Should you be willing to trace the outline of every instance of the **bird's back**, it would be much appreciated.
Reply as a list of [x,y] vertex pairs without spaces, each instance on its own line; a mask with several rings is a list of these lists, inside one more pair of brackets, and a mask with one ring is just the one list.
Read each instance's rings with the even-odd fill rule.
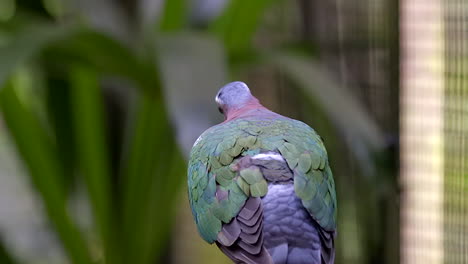
[[[211,128],[202,134],[195,144],[191,154],[192,158],[189,165],[189,195],[193,212],[201,235],[210,243],[215,241],[224,253],[237,263],[264,264],[272,260],[276,264],[295,264],[334,263],[334,236],[336,225],[336,200],[333,180],[323,142],[313,129],[301,122],[261,109],[253,109],[240,118],[229,120]],[[267,190],[253,188],[257,183],[244,181],[248,178],[241,175],[244,169],[251,170],[258,169],[268,185]],[[255,208],[257,214],[248,214],[253,220],[247,220],[240,216],[249,207]],[[271,259],[266,256],[262,248],[266,249]],[[234,175],[227,171],[235,167]],[[244,221],[251,225],[245,225]]]

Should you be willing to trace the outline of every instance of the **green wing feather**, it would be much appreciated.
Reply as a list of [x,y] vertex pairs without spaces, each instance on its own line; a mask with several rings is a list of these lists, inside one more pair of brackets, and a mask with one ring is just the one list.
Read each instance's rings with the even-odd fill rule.
[[[241,171],[240,175],[236,175],[232,167],[233,160],[239,156],[254,155],[264,151],[279,151],[294,173],[294,181],[296,194],[301,198],[304,206],[312,216],[324,229],[332,231],[336,229],[336,199],[334,182],[328,162],[326,150],[320,138],[313,129],[301,122],[277,115],[272,118],[255,118],[241,119],[217,125],[204,132],[195,143],[191,151],[188,172],[188,186],[189,198],[193,214],[200,234],[207,242],[211,243],[215,241],[223,223],[229,223],[233,217],[237,215],[248,196],[261,197],[267,193],[267,183],[260,173],[254,169]],[[219,202],[215,196],[217,187],[228,193],[228,197]]]

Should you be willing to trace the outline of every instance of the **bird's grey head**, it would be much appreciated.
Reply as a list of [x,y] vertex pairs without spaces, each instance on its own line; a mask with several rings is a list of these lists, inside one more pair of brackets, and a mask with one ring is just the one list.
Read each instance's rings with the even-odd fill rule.
[[219,111],[225,115],[226,115],[228,111],[239,109],[243,107],[246,104],[253,98],[249,88],[245,83],[238,81],[232,82],[227,84],[220,89],[215,98],[215,100],[218,106]]

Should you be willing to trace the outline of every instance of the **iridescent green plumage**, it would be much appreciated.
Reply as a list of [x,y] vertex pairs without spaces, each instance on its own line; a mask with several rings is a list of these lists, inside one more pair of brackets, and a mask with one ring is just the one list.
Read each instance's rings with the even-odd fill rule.
[[[294,186],[297,196],[301,198],[304,206],[310,214],[325,230],[332,231],[336,230],[336,199],[334,182],[329,165],[326,151],[321,139],[312,128],[301,122],[271,113],[271,115],[250,116],[233,120],[214,126],[203,133],[195,143],[191,151],[188,172],[188,186],[189,198],[193,214],[200,234],[207,242],[212,243],[216,240],[223,223],[229,223],[233,217],[237,215],[248,196],[261,197],[265,195],[268,189],[267,183],[259,171],[251,170],[243,170],[238,176],[234,170],[236,158],[268,151],[279,152],[286,160],[290,168],[294,173]],[[217,187],[228,193],[227,198],[219,200],[215,197]]]

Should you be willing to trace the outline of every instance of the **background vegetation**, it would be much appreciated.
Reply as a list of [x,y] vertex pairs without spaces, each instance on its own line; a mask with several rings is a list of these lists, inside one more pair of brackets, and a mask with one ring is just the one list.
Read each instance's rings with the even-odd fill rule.
[[0,246],[0,263],[136,263],[230,263],[216,248],[205,245],[196,233],[186,200],[186,159],[193,142],[203,130],[220,121],[213,98],[219,88],[228,81],[244,80],[267,107],[280,113],[305,121],[315,128],[324,139],[332,161],[339,202],[339,234],[337,244],[337,263],[397,263],[399,259],[399,189],[398,185],[399,99],[399,1],[319,1],[239,0],[231,1],[187,0],[156,1],[104,0],[0,0],[0,109],[3,120],[0,124],[0,138],[0,174],[3,183],[0,194],[0,225],[3,242]]

